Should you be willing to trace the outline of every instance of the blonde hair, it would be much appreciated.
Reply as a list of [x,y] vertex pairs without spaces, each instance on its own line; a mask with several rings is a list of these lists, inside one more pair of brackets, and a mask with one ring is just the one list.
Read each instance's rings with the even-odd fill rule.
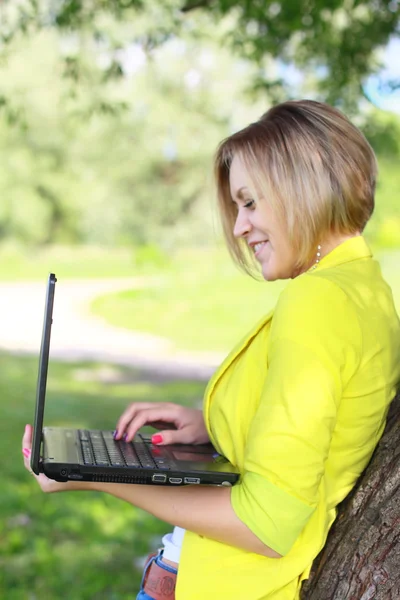
[[229,172],[234,155],[244,163],[256,199],[268,202],[272,208],[286,223],[289,238],[298,256],[297,267],[305,266],[315,254],[317,246],[325,235],[333,233],[350,234],[363,230],[373,211],[377,164],[373,150],[361,132],[338,110],[328,105],[310,100],[284,102],[271,108],[257,121],[222,141],[215,156],[215,171],[219,210],[228,247],[233,257],[247,272],[251,273],[254,262],[253,254],[243,239],[236,239],[233,233],[237,210],[232,200],[229,183]]

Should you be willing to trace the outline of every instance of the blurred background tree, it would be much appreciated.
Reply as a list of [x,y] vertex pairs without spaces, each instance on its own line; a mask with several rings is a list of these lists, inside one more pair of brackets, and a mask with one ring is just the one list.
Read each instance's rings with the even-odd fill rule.
[[[234,49],[238,55],[247,58],[257,65],[256,86],[267,88],[275,101],[293,94],[280,70],[271,70],[268,58],[279,59],[281,66],[295,66],[313,75],[315,89],[325,101],[355,109],[361,95],[365,94],[365,81],[368,76],[380,68],[375,49],[385,46],[391,37],[399,35],[399,0],[307,0],[283,2],[272,0],[154,0],[150,3],[139,0],[71,0],[21,0],[12,3],[6,0],[3,4],[3,18],[2,37],[6,44],[16,35],[44,29],[55,29],[62,33],[77,33],[81,39],[91,39],[113,54],[107,73],[114,75],[123,72],[117,52],[134,40],[148,53],[173,38],[182,36],[189,31],[192,37],[203,37],[204,15],[209,17],[209,31],[215,31],[215,25],[224,19],[225,25],[224,44]],[[125,30],[126,35],[121,37],[119,27],[110,27],[110,19],[115,24],[130,24]]]
[[29,244],[72,243],[153,245],[164,249],[178,244],[205,244],[215,237],[212,209],[212,155],[219,140],[258,116],[272,103],[286,98],[306,96],[334,103],[350,114],[365,131],[380,156],[382,189],[378,189],[377,217],[371,227],[372,238],[391,245],[400,243],[400,219],[393,192],[398,186],[399,118],[375,109],[367,99],[367,78],[380,69],[379,50],[399,33],[399,7],[397,1],[339,2],[235,2],[228,0],[183,2],[179,0],[144,2],[140,0],[88,1],[22,0],[10,2],[3,1],[0,6],[0,178],[0,240],[16,239]]

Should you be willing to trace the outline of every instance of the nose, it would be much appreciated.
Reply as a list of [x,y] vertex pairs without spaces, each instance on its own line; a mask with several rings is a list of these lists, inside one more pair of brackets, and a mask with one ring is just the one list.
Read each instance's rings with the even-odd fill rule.
[[245,212],[239,209],[234,226],[233,231],[234,236],[238,238],[247,236],[250,231],[251,227],[248,217]]

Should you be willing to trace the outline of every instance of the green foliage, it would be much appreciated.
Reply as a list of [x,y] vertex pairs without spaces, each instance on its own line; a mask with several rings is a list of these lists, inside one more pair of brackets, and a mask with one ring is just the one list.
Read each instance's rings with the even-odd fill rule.
[[[260,69],[254,81],[258,87],[264,87],[275,100],[290,96],[292,91],[280,73],[272,73],[266,58],[278,58],[285,64],[293,64],[314,75],[318,91],[324,100],[355,110],[363,93],[363,86],[368,75],[377,70],[376,50],[387,44],[389,39],[399,34],[399,5],[397,1],[371,0],[354,1],[324,0],[277,2],[273,0],[242,1],[238,0],[156,0],[146,3],[141,0],[121,0],[89,2],[80,0],[38,2],[34,0],[26,0],[14,7],[10,2],[7,10],[3,7],[4,24],[0,29],[0,38],[7,42],[18,34],[51,27],[63,32],[85,32],[97,43],[116,49],[123,46],[123,41],[115,35],[115,28],[110,27],[110,22],[124,22],[133,24],[130,40],[150,49],[160,46],[175,36],[182,36],[189,28],[193,37],[201,33],[201,19],[196,19],[197,15],[210,17],[211,24],[226,18],[227,26],[225,40],[239,55],[253,61]],[[111,78],[123,71],[118,67],[118,60],[113,60],[107,72]],[[146,27],[138,30],[134,24],[146,18]]]
[[378,160],[378,175],[375,208],[374,214],[367,227],[368,233],[377,245],[384,248],[398,248],[400,244],[400,213],[399,194],[400,176],[397,166],[400,159],[400,119],[394,115],[380,111],[371,111],[365,120],[362,129],[377,154]]
[[[299,95],[329,97],[322,90],[331,71],[313,46],[325,36],[333,59],[343,61],[348,54],[341,52],[342,37],[357,20],[358,27],[376,25],[379,31],[387,13],[391,28],[395,14],[387,7],[365,3],[339,7],[337,1],[310,4],[250,2],[239,5],[231,1],[185,5],[178,0],[146,3],[117,0],[110,2],[32,2],[4,3],[0,31],[6,40],[0,52],[0,110],[0,243],[12,239],[33,247],[55,244],[134,245],[157,249],[167,259],[179,246],[206,245],[215,238],[215,195],[212,183],[212,157],[219,140],[261,115],[274,99]],[[356,117],[379,154],[382,175],[378,185],[376,218],[369,231],[381,244],[396,245],[399,213],[396,200],[400,174],[397,168],[399,119],[363,109]],[[348,66],[341,71],[343,77],[351,76],[350,88],[335,74],[334,78],[345,91],[335,99],[344,106],[348,89],[359,89],[361,79]],[[303,80],[286,91],[282,86],[288,64],[302,66]],[[239,45],[244,60],[232,56],[231,43]],[[367,60],[369,50],[363,48],[362,60]],[[254,91],[253,81],[258,80],[258,91]],[[312,17],[316,31],[308,24]]]
[[376,110],[370,112],[362,127],[363,132],[381,160],[393,161],[393,163],[400,158],[400,120],[396,115]]
[[[109,244],[154,244],[167,247],[171,229],[175,231],[175,244],[195,238],[203,240],[212,234],[209,197],[211,193],[211,158],[217,143],[227,133],[234,120],[245,109],[250,115],[258,106],[246,109],[234,102],[249,77],[248,70],[238,81],[230,82],[230,70],[235,66],[228,52],[217,54],[216,43],[211,41],[173,40],[147,58],[140,46],[131,47],[131,74],[116,82],[102,81],[94,65],[101,58],[91,46],[83,54],[83,80],[70,96],[70,85],[59,72],[59,57],[62,52],[62,40],[47,32],[28,40],[16,42],[12,55],[0,71],[1,80],[8,93],[18,99],[24,110],[25,128],[13,127],[0,115],[0,191],[3,201],[0,210],[0,238],[12,237],[34,244],[81,242]],[[220,97],[229,83],[232,95],[221,105]],[[96,110],[100,105],[125,107],[118,111]],[[102,59],[108,60],[107,51]]]
[[[21,437],[25,424],[33,420],[37,359],[12,357],[1,353],[0,358],[0,469],[2,476],[0,503],[0,597],[9,600],[19,600],[31,598],[81,600],[130,600],[137,594],[141,577],[141,561],[149,551],[158,547],[160,538],[170,526],[133,507],[114,498],[94,493],[87,493],[44,495],[23,467],[21,451]],[[46,423],[59,426],[113,428],[117,418],[128,403],[134,400],[159,401],[170,400],[189,405],[198,404],[203,392],[203,385],[195,382],[149,382],[141,373],[125,368],[107,365],[81,364],[63,364],[52,362],[50,366],[46,415]]]
[[[399,18],[399,9],[396,3],[365,1],[358,2],[337,0],[323,1],[319,0],[294,2],[246,2],[242,4],[236,0],[220,0],[218,4],[222,14],[239,8],[239,22],[242,26],[236,28],[232,35],[234,44],[241,49],[245,56],[261,64],[265,56],[277,56],[286,64],[293,64],[300,68],[302,72],[314,74],[315,78],[316,90],[323,100],[356,112],[364,84],[368,75],[376,70],[377,64],[375,53],[376,49],[386,44],[391,36],[398,34]],[[279,82],[286,98],[291,96],[290,88],[281,77]],[[268,85],[269,79],[265,72],[263,76]]]

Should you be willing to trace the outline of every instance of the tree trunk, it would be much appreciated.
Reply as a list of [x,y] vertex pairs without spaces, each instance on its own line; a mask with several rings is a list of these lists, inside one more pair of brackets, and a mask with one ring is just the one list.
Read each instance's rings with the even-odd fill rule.
[[400,600],[400,391],[391,405],[385,430],[369,464],[349,496],[339,505],[338,516],[329,534],[326,545],[314,562],[309,580],[303,583],[301,600]]

